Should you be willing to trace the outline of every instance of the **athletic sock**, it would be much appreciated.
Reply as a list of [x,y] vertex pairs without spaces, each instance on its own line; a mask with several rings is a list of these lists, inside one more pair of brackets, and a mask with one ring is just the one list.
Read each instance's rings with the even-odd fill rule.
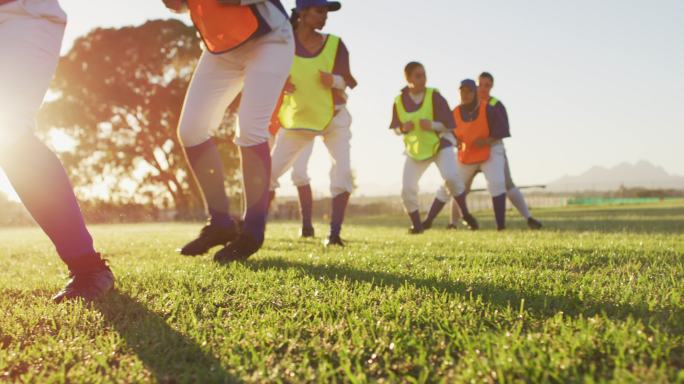
[[205,142],[196,146],[188,147],[184,148],[187,159],[193,174],[202,192],[210,219],[210,225],[227,226],[233,225],[233,220],[230,216],[229,211],[229,201],[225,189],[225,185],[222,160],[214,139],[210,139]]
[[339,194],[332,199],[332,210],[330,228],[330,236],[335,237],[340,236],[341,232],[342,225],[344,221],[345,215],[346,210],[350,196],[350,192],[344,192]]
[[434,220],[439,214],[442,210],[446,204],[446,203],[436,198],[435,197],[432,204],[428,214],[425,220],[425,224],[429,226],[430,225],[432,224]]
[[259,243],[263,242],[270,195],[269,186],[271,171],[271,157],[268,143],[264,143],[254,146],[240,148],[242,160],[243,186],[245,201],[245,211],[243,232],[249,234]]
[[311,186],[308,184],[306,185],[297,187],[299,199],[300,206],[300,210],[302,221],[302,228],[312,228],[312,223],[313,199]]
[[522,192],[516,187],[507,191],[507,196],[513,205],[518,211],[527,221],[531,216],[528,206]]
[[412,226],[414,230],[423,230],[422,222],[421,221],[420,213],[417,209],[416,211],[411,212],[410,211],[409,216],[411,220]]
[[505,229],[506,202],[506,195],[505,193],[498,196],[492,198],[495,216],[497,228],[500,230]]
[[467,204],[466,197],[467,199],[467,192],[466,194],[465,192],[460,195],[455,197],[454,198],[463,216],[469,216],[470,214]]
[[452,201],[451,210],[450,223],[455,226],[459,226],[458,225],[461,221],[463,217],[460,209],[458,205],[455,200]]
[[34,219],[53,242],[59,255],[70,268],[77,269],[79,265],[97,257],[92,238],[85,225],[84,220],[72,187],[65,170],[57,157],[42,142],[32,135],[28,135],[15,144],[10,151],[0,154],[0,164],[21,200]]

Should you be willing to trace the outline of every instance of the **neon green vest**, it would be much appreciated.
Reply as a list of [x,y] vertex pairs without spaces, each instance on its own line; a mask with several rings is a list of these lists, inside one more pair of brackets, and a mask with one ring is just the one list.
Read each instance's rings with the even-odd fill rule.
[[434,120],[433,95],[436,89],[426,88],[425,95],[421,108],[414,112],[407,112],[402,100],[402,94],[395,99],[395,105],[399,120],[403,124],[411,120],[414,124],[414,129],[404,135],[405,150],[407,155],[412,158],[419,161],[426,160],[434,156],[438,151],[440,143],[440,137],[435,131],[423,131],[420,127],[420,119]]
[[333,71],[340,40],[338,36],[328,35],[324,47],[318,56],[310,58],[295,56],[290,75],[290,81],[295,87],[293,94],[285,95],[278,115],[283,128],[288,129],[305,129],[317,131],[324,131],[334,117],[333,91],[324,87],[320,79],[320,71],[329,73]]

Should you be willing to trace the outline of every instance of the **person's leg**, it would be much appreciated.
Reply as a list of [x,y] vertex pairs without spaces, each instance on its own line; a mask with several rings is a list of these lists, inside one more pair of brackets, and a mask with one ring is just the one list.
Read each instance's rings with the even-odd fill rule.
[[308,165],[312,155],[315,142],[315,140],[311,140],[302,150],[297,157],[294,162],[292,166],[292,171],[291,176],[292,182],[296,187],[303,186],[310,184],[311,180],[308,173]]
[[428,230],[432,228],[433,223],[446,204],[450,199],[450,194],[445,185],[441,185],[436,194],[426,218],[422,224],[424,230]]
[[[113,287],[114,279],[111,271],[94,249],[92,238],[86,227],[75,195],[67,174],[58,158],[33,134],[35,115],[38,111],[58,63],[60,46],[64,30],[64,24],[27,14],[20,3],[16,2],[0,6],[0,88],[0,165],[29,212],[52,241],[60,257],[68,265],[73,277],[65,289],[52,298],[57,301],[74,298],[94,299]],[[55,11],[61,11],[55,2]]]
[[341,230],[350,196],[353,191],[353,177],[351,169],[351,160],[350,155],[352,134],[350,129],[351,123],[351,116],[346,108],[342,108],[336,115],[325,132],[323,138],[324,143],[328,150],[332,160],[332,166],[330,171],[332,203],[332,210],[330,228],[330,233],[328,239],[330,244],[342,245],[340,238]]
[[311,132],[283,129],[281,129],[276,136],[274,144],[271,153],[272,163],[270,181],[270,190],[273,195],[279,186],[279,180],[288,170],[292,168],[295,162],[302,157],[303,152],[312,145],[315,139],[315,134]]
[[[449,195],[462,201],[465,206],[465,186],[460,176],[455,155],[452,147],[441,149],[436,155],[434,161],[445,183],[443,187],[447,190]],[[423,225],[427,228],[431,227],[434,220],[441,211],[448,200],[435,199],[428,215]]]
[[458,204],[455,199],[451,199],[451,205],[450,222],[447,228],[451,228],[455,229],[462,220],[463,216],[459,207]]
[[314,237],[313,218],[313,193],[310,183],[297,187],[300,211],[300,216],[302,221],[302,225],[300,235],[302,237]]
[[410,218],[412,226],[409,233],[418,234],[423,232],[423,228],[419,208],[419,181],[424,173],[432,163],[432,161],[418,161],[406,156],[402,181],[402,200],[404,207]]
[[293,184],[297,187],[300,206],[300,211],[302,222],[301,237],[314,237],[314,230],[312,221],[313,209],[313,195],[310,183],[310,178],[308,174],[308,164],[312,154],[315,140],[312,140],[297,157],[292,168],[292,178]]
[[528,205],[524,196],[520,190],[513,181],[508,158],[505,152],[504,154],[505,164],[505,177],[507,196],[509,200],[518,211],[520,214],[526,221],[529,228],[535,230],[541,229],[543,226],[541,222],[532,217]]
[[499,144],[492,146],[489,160],[482,164],[482,170],[487,181],[489,191],[492,197],[493,206],[498,231],[505,229],[506,201],[505,173],[504,169],[505,165],[505,158],[503,145]]
[[527,220],[531,216],[526,202],[524,197],[513,181],[509,163],[508,158],[504,151],[504,158],[505,166],[504,164],[505,179],[506,189],[508,198],[521,215]]
[[524,219],[529,219],[532,217],[530,212],[526,201],[524,196],[518,187],[514,187],[507,190],[507,196],[513,205]]
[[[465,192],[459,196],[455,197],[452,203],[452,209],[451,223],[450,227],[455,227],[461,219],[471,230],[479,230],[479,224],[475,217],[470,212],[468,208],[466,199],[468,194],[469,193],[474,179],[477,173],[480,172],[480,164],[464,164],[458,161],[457,162],[457,166],[459,174],[464,182],[465,188]],[[453,207],[454,203],[457,207]]]
[[33,133],[35,118],[56,68],[64,26],[41,19],[33,19],[26,15],[5,21],[0,24],[0,80],[0,128],[3,133],[0,143],[0,164],[25,206],[53,242],[61,258],[68,264],[75,262],[78,258],[94,256],[93,241],[85,226],[79,206],[67,175],[60,161]]
[[238,239],[216,254],[215,260],[222,262],[227,261],[244,260],[259,250],[263,244],[269,204],[269,184],[271,180],[271,155],[268,142],[270,121],[285,82],[289,74],[294,54],[294,41],[289,24],[283,31],[275,31],[243,47],[246,59],[244,84],[239,112],[239,127],[236,140],[241,152],[245,208],[242,232]]
[[199,237],[185,245],[180,251],[182,255],[195,256],[206,253],[213,247],[226,244],[237,236],[237,226],[230,215],[228,197],[226,192],[222,158],[212,135],[222,122],[227,107],[238,95],[243,85],[243,66],[240,61],[240,57],[231,54],[215,55],[205,51],[201,56],[188,89],[179,123],[178,132],[191,172],[200,188],[209,220],[208,225],[203,228]]

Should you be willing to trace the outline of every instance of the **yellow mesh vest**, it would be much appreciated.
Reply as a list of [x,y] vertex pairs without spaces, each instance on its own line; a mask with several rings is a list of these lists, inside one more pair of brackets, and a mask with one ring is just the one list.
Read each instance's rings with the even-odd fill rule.
[[435,131],[423,131],[420,127],[420,120],[425,119],[433,121],[434,119],[433,96],[435,89],[427,88],[421,108],[414,112],[407,112],[402,100],[402,95],[399,95],[395,100],[396,109],[399,119],[402,124],[409,121],[414,122],[414,129],[408,133],[404,135],[405,150],[407,155],[412,158],[419,161],[426,160],[432,157],[437,153],[440,143],[440,137]]
[[289,95],[285,95],[278,115],[283,128],[288,129],[304,129],[318,131],[324,131],[334,116],[333,91],[324,87],[320,79],[320,71],[332,73],[340,41],[338,36],[329,35],[324,47],[318,56],[310,58],[295,56],[289,79],[295,87],[295,91]]

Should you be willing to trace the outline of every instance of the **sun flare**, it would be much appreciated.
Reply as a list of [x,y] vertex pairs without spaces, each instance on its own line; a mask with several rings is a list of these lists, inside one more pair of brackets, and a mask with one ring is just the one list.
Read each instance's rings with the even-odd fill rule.
[[53,147],[55,151],[60,152],[70,152],[74,150],[77,143],[75,139],[69,135],[60,130],[54,129],[48,133],[48,138],[49,144]]

